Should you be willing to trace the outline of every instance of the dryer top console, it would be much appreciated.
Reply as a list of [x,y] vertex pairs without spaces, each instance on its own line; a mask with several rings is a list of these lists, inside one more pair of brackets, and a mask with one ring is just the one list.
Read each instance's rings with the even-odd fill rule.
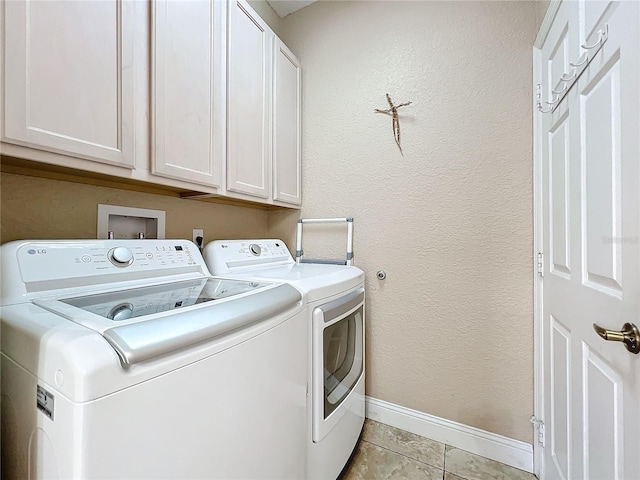
[[261,267],[272,267],[282,265],[296,264],[286,245],[282,240],[274,239],[260,239],[258,240],[223,240],[211,242],[205,249],[205,258],[212,271],[219,275],[231,273],[239,273]]

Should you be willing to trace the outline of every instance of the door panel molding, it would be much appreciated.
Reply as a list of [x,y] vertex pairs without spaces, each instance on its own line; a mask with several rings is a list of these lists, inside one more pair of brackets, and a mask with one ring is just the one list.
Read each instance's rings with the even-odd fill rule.
[[596,72],[580,94],[580,118],[583,147],[581,151],[581,171],[582,261],[583,283],[587,286],[618,297],[622,296],[622,284],[621,271],[622,253],[618,242],[622,236],[621,213],[621,126],[619,106],[621,102],[620,93],[619,52]]
[[[623,471],[623,456],[621,455],[623,439],[623,382],[622,375],[611,366],[584,342],[582,346],[583,396],[583,423],[585,435],[583,437],[583,464],[584,478],[609,478],[613,480],[624,480]],[[615,472],[613,478],[609,475],[611,471]],[[591,395],[595,391],[599,395]]]
[[558,121],[554,124],[549,132],[549,150],[548,157],[549,185],[549,203],[551,212],[549,226],[549,233],[551,240],[549,247],[550,269],[551,273],[570,279],[571,274],[570,263],[571,253],[569,240],[570,234],[570,205],[569,188],[570,162],[569,158],[570,152],[570,142],[569,109],[566,109]]
[[551,420],[549,431],[551,456],[563,480],[572,478],[571,464],[572,452],[571,418],[570,414],[571,384],[572,379],[571,370],[571,333],[551,314],[550,319],[551,350],[551,398],[554,400],[564,395],[564,402],[551,402]]

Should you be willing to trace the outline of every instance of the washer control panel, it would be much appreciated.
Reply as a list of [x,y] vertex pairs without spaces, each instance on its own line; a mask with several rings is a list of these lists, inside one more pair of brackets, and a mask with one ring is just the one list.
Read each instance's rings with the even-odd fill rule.
[[77,278],[114,273],[139,276],[140,272],[151,272],[170,269],[201,268],[206,272],[206,267],[197,247],[192,242],[185,240],[87,240],[78,242],[68,241],[33,242],[25,243],[18,248],[17,253],[19,267],[22,280],[26,283]]
[[286,245],[282,240],[273,239],[265,240],[223,240],[210,242],[205,248],[203,254],[206,261],[213,274],[220,274],[236,272],[249,267],[266,266],[272,266],[295,263]]

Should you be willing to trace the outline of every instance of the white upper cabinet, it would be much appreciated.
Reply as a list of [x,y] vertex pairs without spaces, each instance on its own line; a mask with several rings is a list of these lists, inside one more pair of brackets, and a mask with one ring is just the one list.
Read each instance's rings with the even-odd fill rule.
[[159,175],[214,187],[220,187],[222,167],[225,158],[226,106],[225,50],[226,2],[205,0],[192,0],[184,2],[169,0],[156,0],[152,5],[152,64],[151,85],[152,106],[151,145],[152,173]]
[[0,8],[4,8],[4,38],[3,93],[4,101],[2,141],[10,143],[130,168],[134,167],[134,87],[133,68],[133,3],[127,0],[79,1],[41,1],[22,0],[1,2]]
[[44,165],[54,165],[85,178],[101,175],[138,183],[174,188],[188,195],[221,196],[252,202],[298,208],[301,204],[301,66],[296,58],[245,0],[155,0],[151,2],[132,0],[28,0],[0,1],[0,141],[6,164],[22,158]]
[[301,99],[301,70],[300,63],[289,49],[279,40],[262,20],[243,0],[233,0],[230,6],[228,26],[228,118],[227,191],[242,198],[246,195],[263,199],[258,201],[288,206],[299,206],[301,202],[301,163],[300,134]]
[[228,61],[228,146],[227,169],[227,191],[258,197],[267,201],[270,197],[271,169],[271,77],[273,41],[274,35],[261,18],[242,0],[234,0],[229,4]]
[[301,144],[300,140],[301,110],[301,70],[300,63],[292,53],[279,39],[275,38],[273,89],[273,201],[278,204],[282,203],[296,205],[301,205]]

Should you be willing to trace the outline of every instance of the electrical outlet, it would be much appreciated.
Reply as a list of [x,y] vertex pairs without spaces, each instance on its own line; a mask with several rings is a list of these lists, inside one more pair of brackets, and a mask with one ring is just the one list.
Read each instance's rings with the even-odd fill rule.
[[[193,229],[193,241],[201,250],[204,246],[204,236],[203,229]],[[201,239],[200,242],[198,242],[198,237],[202,238]]]

